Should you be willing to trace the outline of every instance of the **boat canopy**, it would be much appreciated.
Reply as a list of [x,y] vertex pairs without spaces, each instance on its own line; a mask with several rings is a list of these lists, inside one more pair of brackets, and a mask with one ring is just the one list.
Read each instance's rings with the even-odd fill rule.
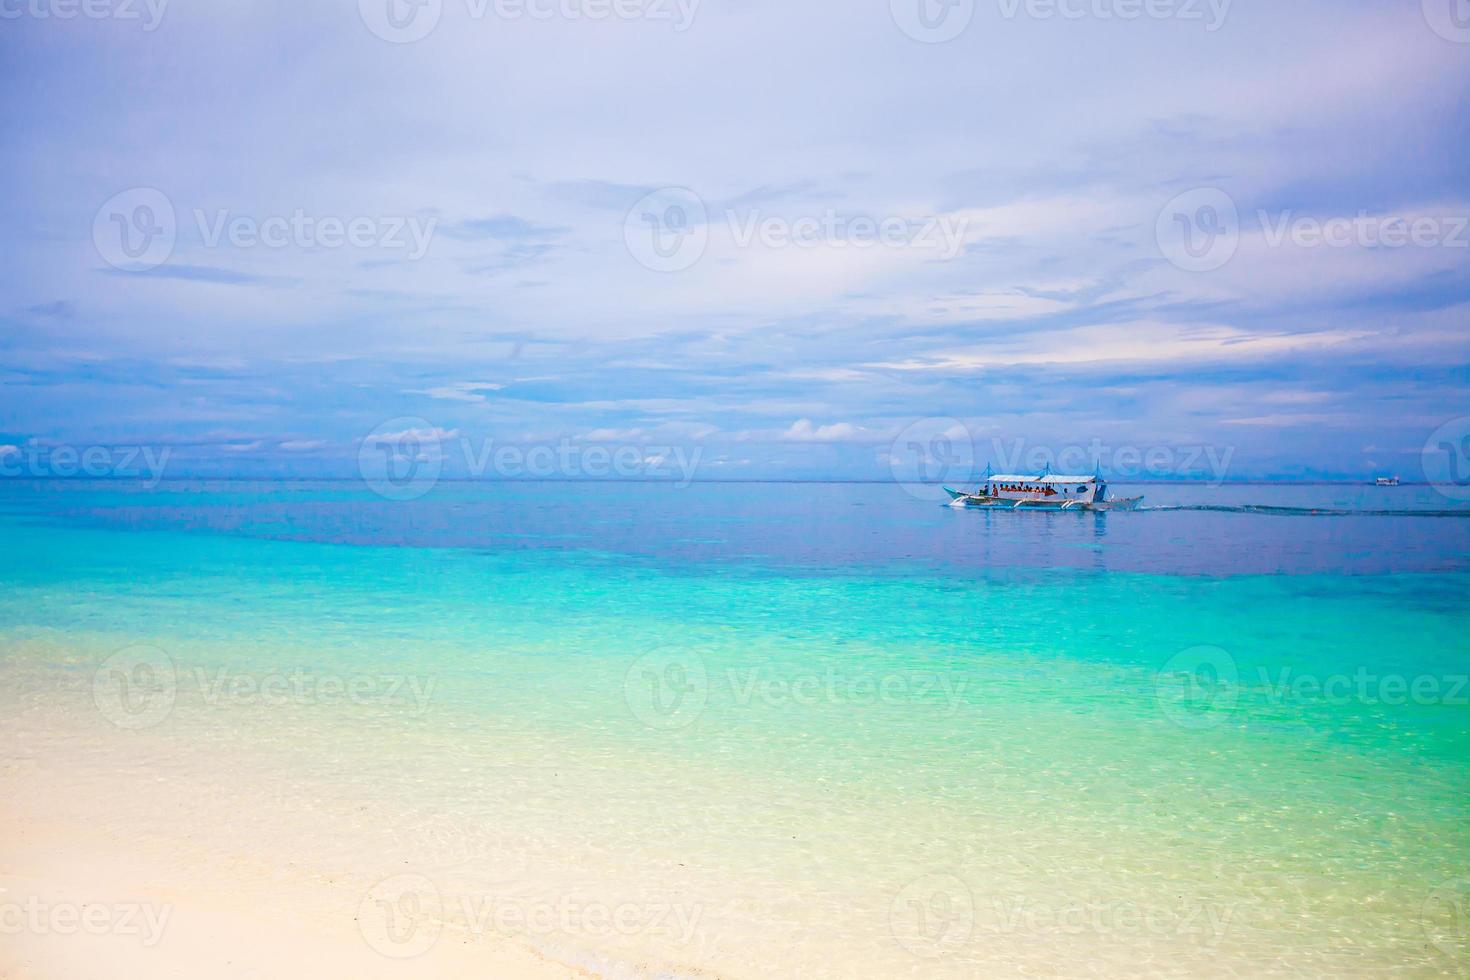
[[1097,482],[1098,478],[1094,475],[1083,475],[1077,476],[1044,474],[1046,475],[994,475],[987,478],[990,482],[1049,484],[1083,484]]

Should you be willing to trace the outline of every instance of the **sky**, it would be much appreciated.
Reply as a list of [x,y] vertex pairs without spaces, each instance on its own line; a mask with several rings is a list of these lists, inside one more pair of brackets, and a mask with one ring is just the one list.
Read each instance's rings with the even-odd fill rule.
[[1424,478],[1426,461],[1445,446],[1470,458],[1470,15],[1459,0],[555,0],[0,0],[0,163],[11,188],[0,208],[0,475],[68,475],[67,463],[129,476],[124,458],[168,457],[171,475],[340,475],[407,462],[466,477],[957,479],[973,469],[1072,469],[1157,478]]

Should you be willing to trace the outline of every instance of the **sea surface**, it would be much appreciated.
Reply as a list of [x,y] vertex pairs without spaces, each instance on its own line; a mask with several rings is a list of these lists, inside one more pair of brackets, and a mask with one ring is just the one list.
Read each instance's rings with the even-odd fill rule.
[[304,796],[364,816],[311,843],[319,869],[386,868],[364,900],[363,941],[392,957],[487,929],[608,975],[759,977],[1193,975],[1466,976],[1470,959],[1470,510],[1427,487],[1115,485],[1114,496],[1144,494],[1147,510],[1106,513],[975,512],[942,507],[936,488],[879,484],[441,483],[416,501],[387,500],[352,482],[3,481],[0,493],[0,711],[19,725],[63,704],[101,733],[72,747],[84,767],[89,744],[140,737],[172,747],[157,765],[227,794],[231,772],[273,773],[283,822]]

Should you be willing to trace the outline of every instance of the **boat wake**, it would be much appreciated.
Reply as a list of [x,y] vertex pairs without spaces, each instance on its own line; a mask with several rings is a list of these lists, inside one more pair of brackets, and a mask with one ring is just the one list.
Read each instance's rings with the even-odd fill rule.
[[1210,504],[1141,505],[1136,510],[1140,512],[1189,511],[1260,514],[1286,516],[1361,517],[1470,517],[1470,508],[1436,510],[1432,509],[1364,509],[1241,504],[1236,505]]

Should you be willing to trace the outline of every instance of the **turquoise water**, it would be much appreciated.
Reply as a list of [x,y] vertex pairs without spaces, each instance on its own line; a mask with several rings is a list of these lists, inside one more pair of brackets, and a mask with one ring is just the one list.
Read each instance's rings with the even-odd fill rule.
[[[343,799],[371,800],[375,822],[356,830],[363,853],[390,851],[446,895],[580,896],[687,912],[689,930],[651,924],[612,934],[569,923],[505,931],[580,964],[649,963],[676,974],[938,976],[1153,973],[1463,975],[1470,967],[1465,875],[1470,857],[1470,522],[1453,517],[1294,517],[1189,511],[1057,516],[957,513],[888,486],[443,485],[421,501],[396,504],[349,484],[0,485],[0,660],[12,709],[23,715],[51,703],[84,704],[118,737],[148,736],[291,767]],[[1394,509],[1443,509],[1429,488],[1231,487],[1203,499],[1360,508],[1393,493]],[[1188,488],[1146,488],[1157,503],[1199,503]],[[325,866],[353,847],[351,832],[320,848]]]

